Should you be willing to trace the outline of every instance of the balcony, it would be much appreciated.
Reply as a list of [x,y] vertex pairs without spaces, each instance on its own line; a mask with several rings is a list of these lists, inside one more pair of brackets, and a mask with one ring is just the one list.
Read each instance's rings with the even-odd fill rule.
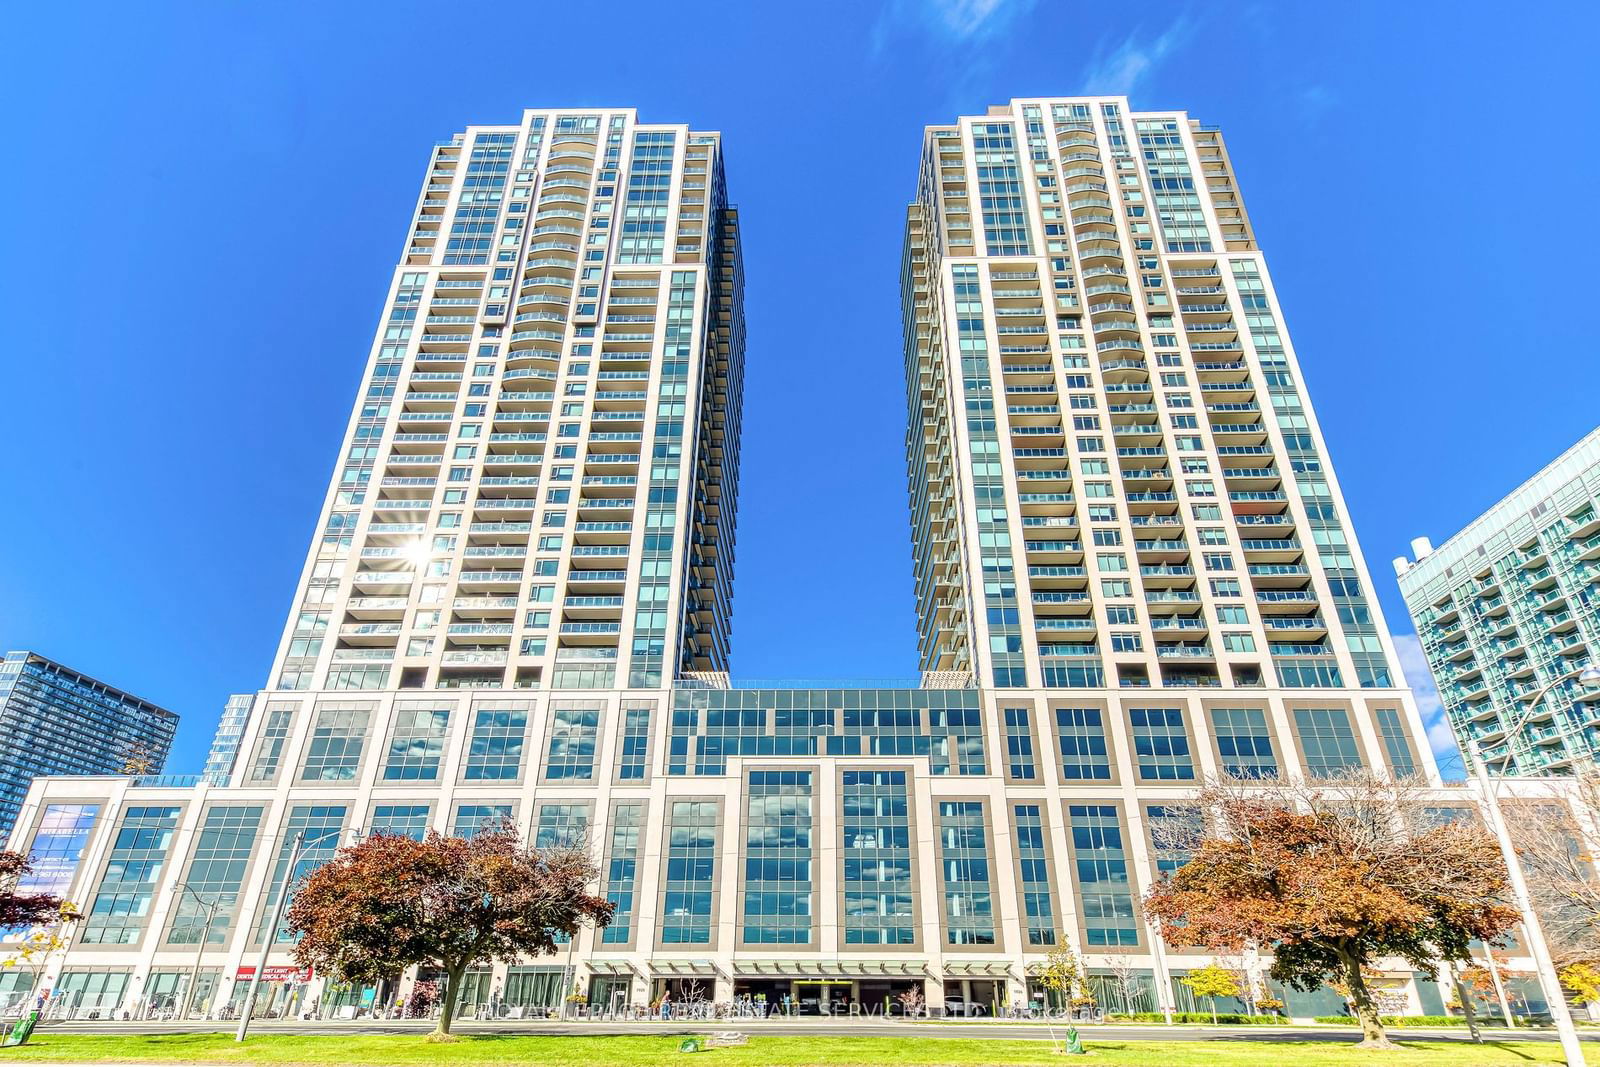
[[353,587],[365,590],[385,588],[408,588],[414,580],[415,572],[411,570],[360,570],[355,573],[352,579]]
[[1241,539],[1241,547],[1247,558],[1252,558],[1259,562],[1290,562],[1298,558],[1302,552],[1302,544],[1295,538],[1263,539]]
[[1205,619],[1197,617],[1167,616],[1165,617],[1152,617],[1151,622],[1151,628],[1157,632],[1180,631],[1205,631],[1209,629]]
[[1164,539],[1160,540],[1135,540],[1135,551],[1142,560],[1160,560],[1170,562],[1176,562],[1187,558],[1190,548],[1186,541],[1179,539]]
[[515,587],[521,584],[524,576],[521,570],[466,570],[460,573],[459,582],[461,586],[510,586]]
[[1283,634],[1293,636],[1318,636],[1327,634],[1327,626],[1319,614],[1309,616],[1263,616],[1262,623],[1265,629],[1275,634]]
[[1057,564],[1055,565],[1030,565],[1027,569],[1030,580],[1035,586],[1047,586],[1054,589],[1058,584],[1081,588],[1087,583],[1087,569],[1080,564]]
[[400,622],[367,622],[345,623],[339,629],[339,636],[341,640],[367,641],[376,638],[386,639],[377,643],[392,645],[392,638],[398,635],[402,628]]
[[1215,660],[1215,655],[1207,645],[1185,645],[1181,644],[1173,645],[1157,644],[1156,652],[1158,659],[1203,660]]
[[1263,588],[1269,589],[1285,585],[1302,585],[1310,575],[1310,571],[1304,564],[1247,564],[1247,572],[1254,586],[1259,590]]
[[620,569],[606,569],[573,567],[568,573],[567,580],[569,584],[582,583],[594,584],[603,583],[624,583],[627,579],[627,571]]
[[1034,590],[1031,595],[1031,602],[1035,605],[1087,605],[1092,604],[1092,599],[1088,591],[1050,591]]
[[1047,540],[1025,541],[1025,552],[1030,560],[1048,558],[1078,556],[1082,556],[1082,544],[1079,539],[1062,540]]
[[457,650],[444,652],[441,661],[444,666],[504,666],[508,660],[508,652],[504,650]]
[[568,638],[590,639],[614,636],[620,633],[621,623],[614,621],[564,621],[558,629],[562,636]]
[[516,596],[459,596],[454,598],[451,604],[452,610],[459,614],[504,614],[515,610],[521,600]]
[[603,610],[608,611],[622,609],[625,605],[624,597],[618,595],[569,595],[563,598],[563,609],[592,610]]
[[469,545],[465,550],[464,555],[468,558],[521,558],[527,556],[528,548],[526,544],[515,544],[513,545]]
[[1310,590],[1285,590],[1261,589],[1255,591],[1255,597],[1259,608],[1264,612],[1278,612],[1302,610],[1307,607],[1317,605],[1319,601],[1317,594]]
[[1042,632],[1054,632],[1071,631],[1076,632],[1091,631],[1096,629],[1096,622],[1091,618],[1084,618],[1065,616],[1040,616],[1035,618],[1035,630]]

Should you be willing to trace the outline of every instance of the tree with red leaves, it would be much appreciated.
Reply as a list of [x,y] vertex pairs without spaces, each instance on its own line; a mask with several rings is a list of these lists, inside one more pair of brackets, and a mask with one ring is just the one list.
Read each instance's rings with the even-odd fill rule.
[[25,894],[17,892],[21,881],[32,870],[28,858],[20,853],[0,850],[0,930],[34,926],[77,917],[75,911],[58,897],[50,894]]
[[1329,781],[1217,781],[1206,784],[1196,799],[1205,826],[1190,844],[1191,859],[1146,894],[1145,909],[1169,944],[1234,952],[1252,944],[1272,952],[1271,976],[1307,992],[1328,981],[1343,989],[1363,1031],[1362,1047],[1390,1047],[1366,973],[1381,959],[1396,958],[1431,976],[1440,960],[1467,960],[1472,940],[1493,941],[1514,927],[1519,913],[1506,905],[1508,878],[1497,847],[1478,820],[1441,821],[1429,808],[1429,794],[1418,784],[1361,773]]
[[296,893],[285,920],[288,930],[297,937],[296,960],[347,981],[364,983],[394,977],[410,965],[434,965],[446,972],[447,982],[434,1039],[448,1039],[466,971],[475,964],[554,952],[556,933],[575,936],[582,925],[605,926],[615,905],[586,891],[599,872],[586,850],[574,847],[540,849],[525,845],[515,829],[507,826],[481,832],[468,840],[431,833],[423,840],[378,833],[339,851],[333,859],[313,872]]

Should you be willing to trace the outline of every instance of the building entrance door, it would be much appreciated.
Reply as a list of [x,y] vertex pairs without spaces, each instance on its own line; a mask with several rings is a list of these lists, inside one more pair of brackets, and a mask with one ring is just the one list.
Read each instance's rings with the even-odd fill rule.
[[810,980],[794,982],[795,998],[798,1004],[797,1015],[848,1015],[849,1005],[854,999],[854,982],[846,980]]
[[874,980],[861,980],[857,982],[856,991],[861,1013],[869,1015],[887,1016],[903,1014],[904,1006],[900,998],[903,993],[922,990],[922,982],[918,980],[900,980],[878,979]]
[[736,1000],[748,996],[753,1002],[764,1006],[763,1016],[773,1016],[784,1015],[792,1009],[794,997],[792,980],[786,979],[737,979],[734,984],[734,995]]

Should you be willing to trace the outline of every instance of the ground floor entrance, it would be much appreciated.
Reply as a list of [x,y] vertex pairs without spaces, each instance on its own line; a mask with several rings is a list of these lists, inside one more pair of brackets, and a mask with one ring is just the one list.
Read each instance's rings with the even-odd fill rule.
[[733,984],[735,1006],[758,1015],[819,1016],[859,1015],[872,1016],[900,1015],[904,1013],[902,994],[923,992],[923,981],[912,978],[863,978],[859,979],[797,977],[793,978],[738,978]]
[[946,980],[944,984],[945,1015],[963,1017],[992,1017],[1003,1016],[1008,1008],[1006,981],[999,979],[964,979]]

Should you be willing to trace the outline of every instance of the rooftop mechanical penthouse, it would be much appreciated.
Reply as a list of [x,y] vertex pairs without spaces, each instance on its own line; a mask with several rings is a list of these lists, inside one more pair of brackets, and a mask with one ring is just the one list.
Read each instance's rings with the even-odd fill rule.
[[[51,857],[44,880],[90,913],[48,983],[79,1016],[183,1001],[198,949],[197,1011],[240,1002],[263,937],[277,939],[265,1011],[357,1008],[398,991],[346,989],[294,971],[285,934],[264,928],[284,887],[362,833],[467,833],[507,815],[540,844],[581,838],[596,850],[617,919],[556,955],[474,973],[465,1001],[527,1014],[557,1004],[575,979],[592,1005],[645,1004],[660,993],[789,997],[808,1013],[841,1001],[878,1011],[898,992],[920,989],[936,1009],[988,1010],[1033,996],[1043,955],[1062,938],[1086,956],[1110,1007],[1119,960],[1135,972],[1124,1007],[1190,1006],[1177,977],[1207,957],[1163,950],[1134,905],[1165,864],[1149,833],[1209,773],[1325,775],[1358,765],[1438,778],[1394,655],[1219,133],[1176,112],[1134,113],[1123,98],[1026,100],[928,129],[907,224],[903,278],[910,494],[923,681],[918,689],[745,689],[727,681],[744,334],[737,218],[725,192],[721,138],[610,109],[528,111],[520,125],[474,127],[434,151],[268,687],[231,712],[210,781],[187,785],[60,777],[34,784],[13,843]],[[1440,987],[1398,969],[1387,978],[1415,1011],[1442,1011]],[[1336,995],[1283,992],[1295,1016],[1335,1011]],[[291,873],[287,843],[300,831],[312,847]],[[1462,791],[1441,789],[1441,807],[1470,805]]]

